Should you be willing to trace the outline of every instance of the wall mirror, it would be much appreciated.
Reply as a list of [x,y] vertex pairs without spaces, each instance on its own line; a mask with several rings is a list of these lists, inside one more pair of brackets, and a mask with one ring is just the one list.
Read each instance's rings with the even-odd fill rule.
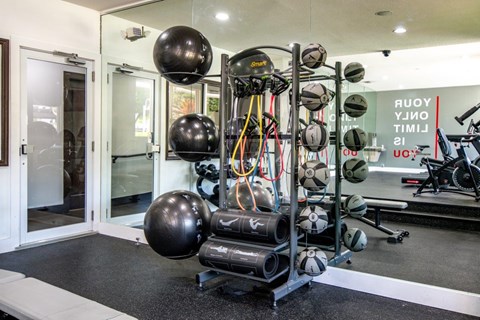
[[[380,0],[357,6],[350,1],[339,2],[310,0],[288,1],[276,0],[268,2],[268,11],[261,6],[268,1],[164,0],[112,13],[102,16],[102,48],[110,55],[114,53],[113,45],[123,41],[124,49],[117,53],[152,65],[152,50],[155,40],[162,31],[174,25],[188,25],[202,32],[214,48],[214,60],[211,73],[217,73],[221,53],[233,54],[243,49],[263,45],[287,46],[292,42],[297,42],[304,46],[311,42],[320,42],[328,52],[327,63],[342,62],[343,66],[355,60],[367,66],[365,81],[354,85],[344,84],[343,99],[354,92],[364,94],[369,101],[369,110],[366,117],[358,120],[358,125],[370,133],[368,145],[384,148],[376,161],[370,161],[370,166],[389,179],[393,192],[384,193],[384,199],[411,201],[413,189],[403,189],[400,180],[401,173],[393,171],[418,171],[420,165],[406,157],[393,157],[400,149],[409,151],[419,142],[434,145],[434,132],[436,121],[453,133],[463,133],[467,128],[456,125],[453,119],[480,101],[480,81],[473,70],[480,70],[480,47],[474,35],[466,30],[453,33],[448,30],[461,27],[453,19],[442,17],[441,30],[436,30],[429,48],[412,33],[399,38],[392,33],[393,23],[392,17],[379,17],[374,14],[381,9],[393,10],[393,17],[408,17],[414,7],[414,14],[440,16],[433,1],[399,3],[385,9],[385,2]],[[152,32],[147,38],[131,41],[121,39],[120,30],[127,26],[141,28]],[[370,192],[369,196],[378,195],[378,187],[366,187],[364,183],[356,185],[345,183],[342,187],[345,193]],[[359,33],[366,32],[371,27],[388,30],[374,41],[363,41]],[[288,59],[280,54],[272,52],[271,57],[276,67],[282,69],[288,66]],[[215,12],[224,11],[230,14],[230,21],[223,22],[216,19]],[[386,276],[398,277],[394,269],[411,268],[399,261]],[[360,10],[364,16],[370,15],[369,24],[354,19]],[[429,131],[423,136],[426,140],[415,140],[414,134],[426,130],[426,124]],[[439,203],[439,197],[425,196],[422,201],[429,203]],[[215,100],[206,102],[208,112],[216,111]],[[388,250],[416,250],[405,245]],[[392,50],[389,57],[385,57],[380,50],[388,48]],[[464,11],[462,19],[477,19]],[[414,125],[404,126],[406,117],[410,117]],[[171,108],[163,97],[161,109]],[[406,110],[410,104],[419,112],[411,113]],[[399,102],[403,105],[405,113],[399,114]],[[331,114],[326,109],[325,120],[330,121]],[[378,265],[388,266],[389,261],[379,261]],[[442,117],[435,117],[439,105]],[[463,202],[469,201],[478,208],[478,202],[468,199]],[[373,246],[368,249],[374,252],[379,248]],[[466,1],[460,1],[466,6],[471,5]],[[480,111],[475,116],[480,120]],[[335,12],[330,16],[324,12]],[[421,23],[420,18],[414,23]]]
[[0,39],[0,94],[1,98],[0,103],[0,166],[7,166],[9,157],[8,151],[9,141],[9,72],[9,40],[5,39]]

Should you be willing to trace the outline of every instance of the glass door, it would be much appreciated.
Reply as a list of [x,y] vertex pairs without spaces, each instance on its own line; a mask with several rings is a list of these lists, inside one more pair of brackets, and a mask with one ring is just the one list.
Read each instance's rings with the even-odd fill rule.
[[22,101],[21,105],[22,139],[21,153],[22,205],[22,227],[21,240],[22,244],[84,232],[92,229],[91,216],[88,209],[89,187],[87,182],[90,151],[86,146],[88,127],[88,107],[91,100],[91,79],[92,63],[78,59],[75,64],[71,63],[64,57],[59,57],[50,53],[40,52],[22,49]]
[[139,226],[143,224],[144,215],[157,192],[158,178],[158,164],[160,147],[157,143],[158,139],[155,128],[156,100],[155,89],[159,80],[159,75],[122,66],[109,65],[107,82],[108,90],[109,127],[108,150],[109,176],[108,191],[110,202],[107,206],[107,221],[114,223],[133,226]]

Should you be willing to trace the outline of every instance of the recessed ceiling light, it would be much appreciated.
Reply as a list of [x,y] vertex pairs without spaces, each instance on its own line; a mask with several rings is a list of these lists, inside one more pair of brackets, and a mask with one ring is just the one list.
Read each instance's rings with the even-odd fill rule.
[[388,10],[384,10],[376,12],[375,11],[375,15],[380,16],[388,16],[392,15],[392,12]]
[[405,27],[401,26],[396,27],[393,31],[393,32],[397,34],[402,34],[406,32],[407,31]]
[[215,15],[215,17],[216,19],[221,21],[225,21],[229,19],[229,15],[227,13],[223,12],[220,12]]

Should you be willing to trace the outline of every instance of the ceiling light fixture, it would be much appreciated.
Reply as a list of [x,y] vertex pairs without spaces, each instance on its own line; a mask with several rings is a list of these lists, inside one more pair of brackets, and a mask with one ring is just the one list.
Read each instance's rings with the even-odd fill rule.
[[215,17],[216,19],[221,21],[225,21],[229,20],[229,15],[227,13],[223,12],[220,12],[215,15]]
[[393,31],[393,32],[397,34],[402,34],[406,32],[407,31],[405,27],[401,26],[396,27]]

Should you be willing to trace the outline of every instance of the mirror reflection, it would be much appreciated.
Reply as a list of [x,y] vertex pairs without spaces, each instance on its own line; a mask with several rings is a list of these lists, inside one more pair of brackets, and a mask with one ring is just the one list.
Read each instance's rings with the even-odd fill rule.
[[[176,1],[166,0],[102,16],[102,56],[106,63],[140,65],[145,71],[156,72],[152,57],[152,50],[159,35],[169,27],[180,25],[190,26],[202,32],[212,45],[213,63],[207,78],[193,86],[179,87],[167,83],[163,78],[152,89],[159,98],[155,107],[158,123],[151,128],[152,142],[158,155],[152,158],[153,171],[159,169],[159,173],[153,173],[152,199],[165,192],[177,189],[191,190],[198,176],[191,165],[175,158],[168,144],[168,130],[178,108],[193,108],[176,101],[184,90],[192,100],[201,99],[194,106],[195,112],[207,114],[218,124],[218,85],[221,53],[232,55],[244,49],[266,44],[288,48],[289,43],[296,42],[304,46],[312,42],[320,42],[328,52],[327,64],[342,62],[344,66],[353,61],[361,62],[367,71],[364,80],[358,83],[344,83],[342,89],[342,106],[351,95],[360,94],[368,103],[368,112],[362,117],[342,116],[342,138],[350,129],[361,128],[365,133],[364,150],[341,149],[343,159],[360,158],[369,164],[369,176],[363,183],[342,182],[342,195],[359,194],[366,198],[393,201],[393,203],[372,201],[371,211],[366,217],[375,224],[373,228],[357,219],[346,218],[347,225],[361,228],[368,235],[369,247],[354,257],[354,264],[340,266],[349,269],[479,293],[480,274],[471,268],[479,262],[473,249],[479,237],[478,204],[478,186],[480,182],[478,139],[480,83],[472,70],[480,69],[480,47],[469,30],[454,34],[439,28],[436,40],[428,47],[414,35],[392,35],[392,18],[375,15],[379,7],[305,0],[292,2],[276,1],[266,10],[251,10],[259,5],[257,1]],[[371,14],[371,23],[380,28],[389,29],[375,41],[364,41],[360,35],[368,26],[356,25],[355,14],[358,10]],[[331,131],[335,121],[334,106],[332,102],[320,112],[307,112],[302,108],[300,116],[305,122],[320,121]],[[299,154],[299,161],[316,158],[331,166],[335,148],[331,146],[314,155],[306,151]],[[289,57],[278,52],[266,50],[276,68],[283,70],[289,67]],[[454,281],[441,276],[447,269],[458,267],[471,276]],[[279,112],[281,132],[288,132],[288,102],[286,98],[280,102],[285,107]],[[331,71],[321,67],[312,75],[303,77],[302,88],[317,81],[315,76],[330,75]],[[317,200],[335,192],[332,183],[324,190],[311,195]],[[434,250],[439,246],[453,254],[439,265],[436,261],[442,254]],[[129,224],[141,226],[145,208],[135,210],[135,218]],[[432,8],[427,4],[415,3],[416,14],[423,14]],[[391,8],[394,18],[406,14],[399,3]],[[443,136],[437,132],[441,127],[447,135],[444,149],[439,143]],[[228,14],[229,20],[220,21],[214,15],[221,12]],[[135,30],[142,30],[141,37],[127,36]],[[118,114],[117,106],[113,99],[112,115]],[[114,182],[112,165],[112,191],[120,185]],[[328,89],[333,90],[333,83],[324,83]],[[396,230],[409,230],[409,236]],[[283,194],[288,194],[285,179]],[[127,176],[132,173],[127,170],[121,174]],[[445,28],[454,28],[446,21]],[[264,111],[269,104],[264,102]],[[451,162],[443,168],[445,161]]]

